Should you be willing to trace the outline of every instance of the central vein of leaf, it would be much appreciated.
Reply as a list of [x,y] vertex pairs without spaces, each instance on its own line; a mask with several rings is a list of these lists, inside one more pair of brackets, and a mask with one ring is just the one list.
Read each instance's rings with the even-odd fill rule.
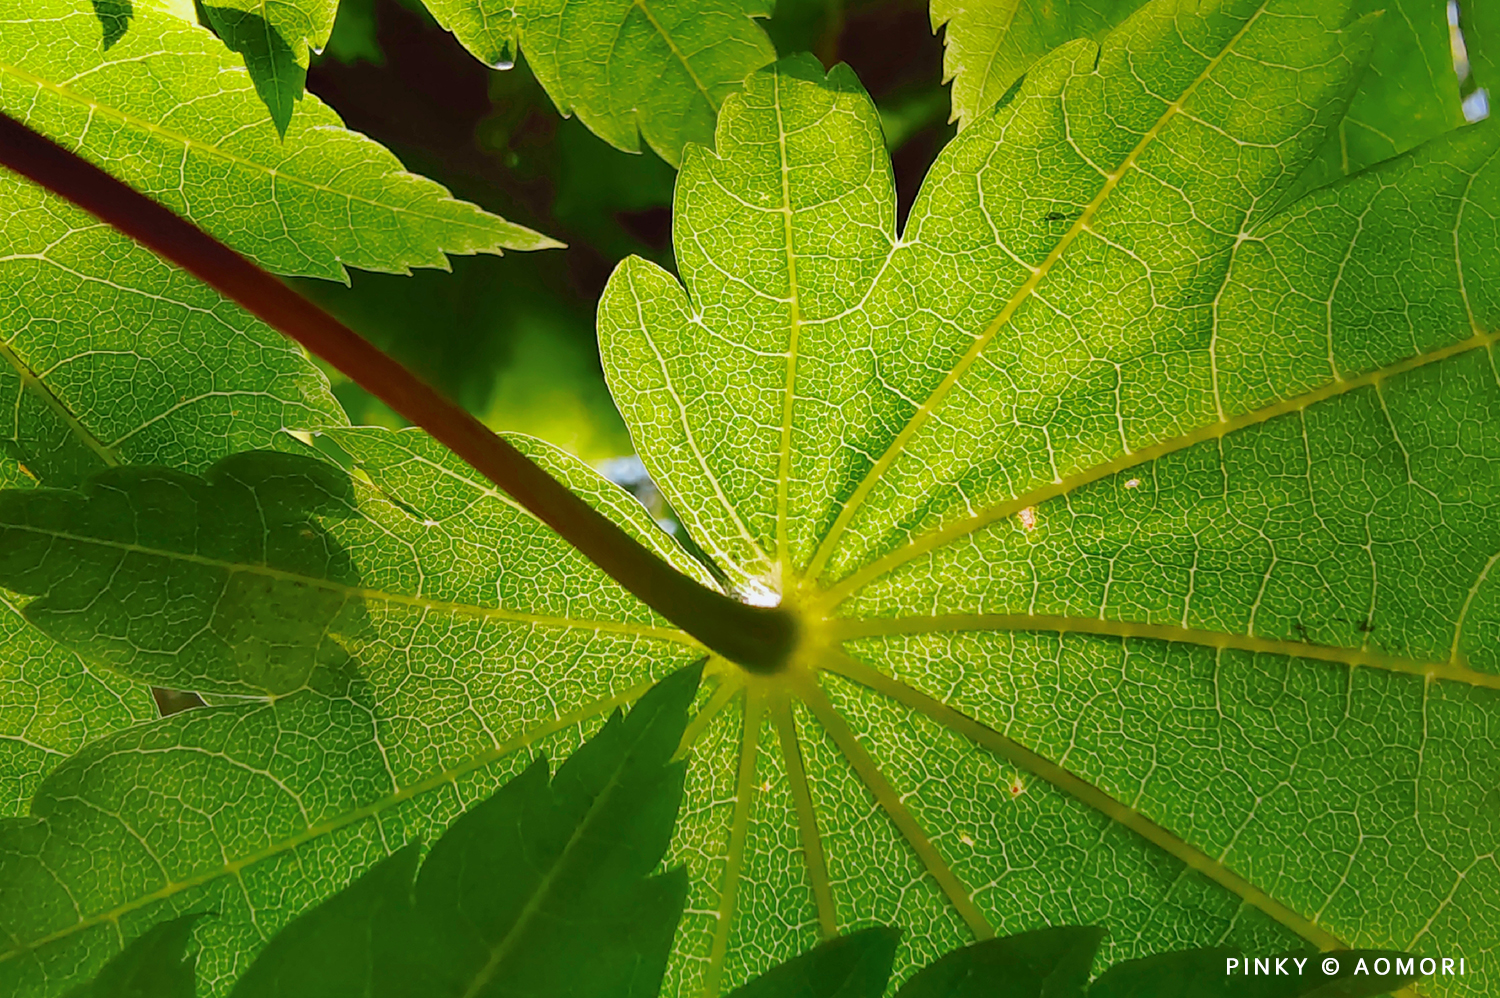
[[788,500],[792,443],[791,437],[801,318],[795,252],[793,244],[793,214],[791,206],[790,175],[786,144],[786,131],[782,116],[780,75],[773,76],[781,173],[783,227],[789,291],[789,334],[778,468],[776,530],[779,562],[782,580],[788,579],[791,574],[788,534]]

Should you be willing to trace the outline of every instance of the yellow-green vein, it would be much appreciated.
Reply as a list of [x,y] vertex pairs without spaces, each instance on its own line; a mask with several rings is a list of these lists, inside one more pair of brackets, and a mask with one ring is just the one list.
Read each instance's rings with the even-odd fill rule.
[[656,18],[647,5],[646,0],[634,0],[634,6],[640,9],[654,30],[660,35],[672,54],[682,65],[695,86],[702,94],[712,110],[717,113],[720,106],[706,86],[698,76],[687,57],[680,50],[671,36]]
[[899,795],[826,697],[814,679],[809,678],[798,685],[797,693],[810,709],[819,723],[834,741],[853,769],[916,853],[923,864],[977,939],[984,940],[994,937],[994,929],[974,902],[969,889],[959,880],[918,822],[902,802]]
[[779,566],[782,580],[790,579],[791,571],[788,536],[790,467],[792,446],[791,441],[801,317],[795,250],[793,243],[793,218],[790,189],[790,168],[787,156],[785,127],[782,114],[780,75],[775,74],[773,81],[781,173],[782,214],[789,297],[789,334],[779,447],[776,507],[776,529]]
[[1114,170],[1106,174],[1101,188],[1044,258],[912,415],[853,491],[822,541],[807,570],[809,578],[818,578],[846,528],[885,472],[904,450],[907,444],[941,405],[951,390],[1042,282],[1069,247],[1084,233],[1101,206],[1169,122],[1181,111],[1184,104],[1228,55],[1265,10],[1263,3],[1177,98],[1169,103],[1157,120]]
[[758,686],[749,685],[745,691],[740,757],[736,782],[735,802],[714,933],[708,968],[705,975],[703,993],[706,998],[718,998],[730,935],[735,917],[738,888],[743,869],[745,846],[756,789],[756,773],[760,732],[764,711],[764,693]]
[[863,620],[834,620],[826,625],[829,634],[839,641],[868,636],[966,631],[1038,631],[1085,634],[1176,642],[1211,648],[1274,654],[1377,669],[1500,689],[1500,675],[1481,673],[1453,663],[1412,659],[1364,648],[1350,648],[1251,636],[1157,624],[1078,617],[1014,614],[954,614],[925,617],[882,618]]
[[114,467],[122,463],[111,447],[105,444],[84,426],[71,409],[49,388],[29,365],[23,361],[6,340],[0,338],[0,353],[18,374],[22,384],[22,390],[17,397],[17,409],[29,388],[74,434],[79,440],[99,457],[107,466]]
[[696,641],[685,633],[671,628],[617,621],[577,619],[513,611],[502,607],[484,607],[464,603],[391,593],[381,590],[349,585],[256,564],[245,564],[174,551],[166,551],[135,543],[100,539],[52,529],[41,529],[23,525],[9,525],[7,530],[31,532],[52,538],[99,546],[134,554],[177,561],[228,571],[290,582],[370,602],[450,612],[459,615],[492,618],[520,624],[623,634],[696,646]]
[[682,759],[689,753],[714,719],[743,687],[742,674],[736,668],[732,671],[726,670],[716,676],[710,672],[723,659],[713,659],[704,669],[704,683],[716,680],[717,685],[704,706],[687,725],[674,758]]
[[968,716],[894,678],[862,664],[839,652],[830,655],[826,668],[926,716],[1017,767],[1050,784],[1130,830],[1325,951],[1344,947],[1344,943],[1331,933],[1291,909],[1211,857],[1155,822],[1059,765]]
[[1128,453],[983,509],[974,514],[933,529],[897,549],[870,562],[817,595],[816,603],[826,609],[834,608],[870,582],[912,560],[984,528],[990,524],[1110,476],[1185,449],[1306,408],[1321,402],[1472,350],[1492,347],[1500,338],[1500,332],[1479,333],[1463,341],[1380,368],[1347,380],[1330,382],[1317,389],[1191,431]]
[[788,697],[784,690],[777,690],[771,700],[771,714],[777,730],[780,747],[798,817],[800,838],[805,863],[817,906],[820,932],[824,938],[832,938],[838,931],[830,882],[818,827],[816,811],[809,789],[795,722]]

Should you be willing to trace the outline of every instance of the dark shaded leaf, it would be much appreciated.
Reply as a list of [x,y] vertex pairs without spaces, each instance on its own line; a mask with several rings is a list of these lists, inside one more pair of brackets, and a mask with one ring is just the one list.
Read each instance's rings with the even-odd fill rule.
[[699,664],[675,672],[646,693],[628,715],[615,714],[601,732],[576,751],[549,782],[545,760],[539,759],[487,800],[465,813],[434,846],[412,884],[418,853],[416,845],[402,849],[336,896],[295,921],[275,938],[233,991],[233,998],[324,998],[347,995],[399,998],[576,995],[592,998],[655,998],[687,889],[682,869],[651,876],[666,850],[681,798],[685,763],[673,760],[702,671]]
[[876,926],[834,938],[776,967],[732,992],[729,998],[879,998],[885,991],[901,930],[893,927]]
[[1091,973],[1094,957],[1104,933],[1101,928],[1068,926],[1040,929],[985,941],[949,953],[913,976],[897,994],[897,998],[1081,998]]

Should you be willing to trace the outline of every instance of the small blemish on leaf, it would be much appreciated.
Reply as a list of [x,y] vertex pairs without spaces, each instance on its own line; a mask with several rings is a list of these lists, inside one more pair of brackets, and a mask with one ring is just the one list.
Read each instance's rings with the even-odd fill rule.
[[1022,527],[1026,532],[1030,532],[1035,529],[1037,522],[1037,513],[1035,507],[1028,507],[1021,510],[1017,515],[1017,517]]
[[1139,479],[1135,478],[1132,478],[1125,483],[1125,488],[1130,489],[1135,489],[1139,487],[1141,483]]

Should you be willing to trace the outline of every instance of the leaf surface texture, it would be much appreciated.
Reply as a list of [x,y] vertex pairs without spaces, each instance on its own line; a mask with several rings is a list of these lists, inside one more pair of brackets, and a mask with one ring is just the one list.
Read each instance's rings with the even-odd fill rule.
[[[939,155],[901,232],[876,112],[850,71],[793,58],[757,73],[723,105],[713,149],[686,147],[675,200],[675,275],[636,259],[619,266],[598,311],[606,374],[644,460],[687,528],[742,597],[790,606],[804,624],[796,657],[770,676],[712,659],[688,730],[684,806],[666,863],[686,867],[691,887],[664,988],[668,994],[726,994],[825,937],[877,921],[906,927],[892,964],[898,983],[956,947],[1045,925],[1101,925],[1105,965],[1190,946],[1258,953],[1363,947],[1467,957],[1470,974],[1424,983],[1435,996],[1490,994],[1496,929],[1500,679],[1500,377],[1495,356],[1500,195],[1495,126],[1466,127],[1298,198],[1303,176],[1337,128],[1375,41],[1372,22],[1322,0],[1156,2],[1103,38],[1070,42],[1033,67],[1010,99],[974,121]],[[420,433],[326,427],[348,479],[300,514],[337,562],[286,567],[240,553],[183,586],[216,599],[229,577],[285,579],[343,599],[332,621],[292,641],[312,667],[264,700],[183,714],[98,741],[47,777],[28,817],[0,827],[0,883],[29,902],[1,916],[0,980],[22,994],[58,994],[153,922],[210,902],[223,914],[200,928],[209,993],[224,995],[266,938],[416,836],[431,836],[542,750],[565,752],[657,678],[701,656],[696,644],[648,612]],[[559,476],[681,567],[707,579],[625,495],[561,454],[526,442]],[[69,518],[114,472],[6,528],[106,548]],[[199,548],[159,535],[132,549],[145,579],[170,580]],[[31,558],[39,623],[68,585]],[[79,591],[130,606],[150,589],[82,579]],[[205,660],[186,653],[160,667],[204,678]],[[185,469],[209,485],[238,459]],[[93,659],[104,652],[54,627],[59,640]]]

